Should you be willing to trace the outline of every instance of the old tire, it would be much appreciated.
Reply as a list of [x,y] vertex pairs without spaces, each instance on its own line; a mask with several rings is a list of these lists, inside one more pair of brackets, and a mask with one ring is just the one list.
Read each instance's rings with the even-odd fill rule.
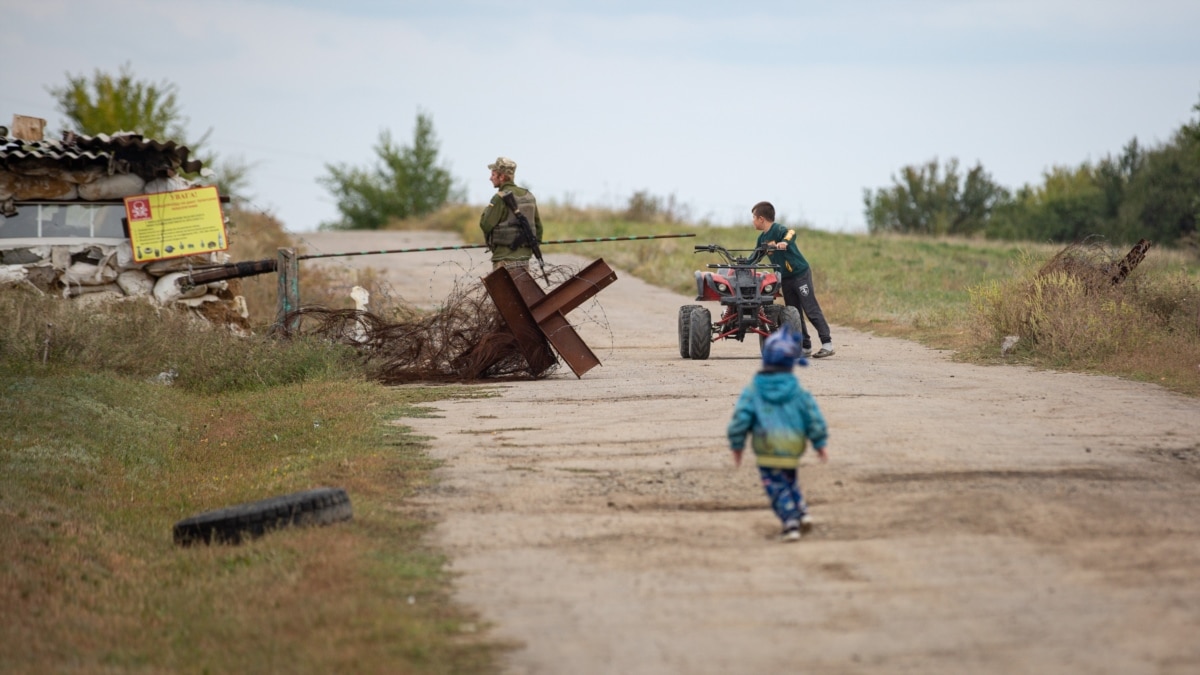
[[710,354],[712,327],[710,311],[706,307],[698,306],[691,311],[689,318],[689,353],[691,359],[706,360]]
[[256,538],[272,530],[290,526],[324,525],[352,519],[352,508],[347,492],[341,488],[322,487],[233,506],[196,515],[176,523],[173,530],[175,543],[182,546],[215,543],[239,544],[248,539]]
[[694,309],[699,309],[700,305],[685,305],[680,307],[678,318],[678,332],[679,348],[681,357],[685,359],[690,358],[690,315]]
[[[778,329],[781,324],[781,316],[783,311],[786,307],[783,305],[772,304],[763,306],[763,311],[770,326],[763,326],[769,333],[773,333]],[[768,336],[759,335],[760,355],[764,347]]]

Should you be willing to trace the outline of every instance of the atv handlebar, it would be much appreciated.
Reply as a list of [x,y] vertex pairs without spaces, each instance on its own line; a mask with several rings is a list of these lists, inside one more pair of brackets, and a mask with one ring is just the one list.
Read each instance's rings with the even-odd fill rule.
[[[707,245],[697,245],[693,248],[695,253],[704,252],[717,253],[726,261],[727,265],[709,265],[710,267],[737,266],[760,266],[759,261],[766,257],[770,249],[767,245],[759,246],[753,249],[736,249],[730,250],[718,244],[709,244]],[[747,256],[739,256],[734,254],[748,252]],[[768,264],[761,266],[773,268],[777,266]]]

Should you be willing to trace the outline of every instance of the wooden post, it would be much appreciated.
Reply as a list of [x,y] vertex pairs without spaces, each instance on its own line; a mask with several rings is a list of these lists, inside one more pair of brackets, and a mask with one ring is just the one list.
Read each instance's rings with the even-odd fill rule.
[[288,325],[284,325],[285,317],[299,307],[299,274],[298,259],[294,248],[279,248],[277,264],[278,296],[277,322],[287,334],[298,327],[298,321],[294,319]]

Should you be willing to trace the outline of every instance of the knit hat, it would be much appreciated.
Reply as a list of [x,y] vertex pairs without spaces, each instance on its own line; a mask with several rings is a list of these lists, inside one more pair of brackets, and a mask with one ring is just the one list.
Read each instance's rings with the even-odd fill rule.
[[802,356],[801,341],[801,336],[785,324],[768,337],[763,346],[762,351],[763,366],[764,370],[777,371],[788,371],[797,363],[802,366],[807,366],[807,360]]

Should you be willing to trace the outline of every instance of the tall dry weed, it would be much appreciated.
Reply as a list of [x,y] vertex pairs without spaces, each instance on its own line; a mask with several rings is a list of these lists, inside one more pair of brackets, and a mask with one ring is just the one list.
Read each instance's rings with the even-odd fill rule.
[[1163,362],[1192,360],[1198,337],[1197,313],[1200,309],[1200,286],[1185,273],[1164,274],[1151,263],[1139,267],[1123,279],[1115,280],[1113,271],[1119,267],[1122,257],[1090,244],[1075,244],[1064,249],[1042,263],[1027,257],[1022,262],[1025,268],[1009,280],[989,282],[970,289],[970,307],[975,316],[974,328],[980,348],[999,344],[1007,335],[1020,337],[1013,353],[1048,365],[1091,368],[1111,363],[1123,354],[1145,351],[1153,352]]
[[352,352],[317,340],[278,341],[266,335],[239,336],[222,327],[213,325],[185,309],[158,307],[141,298],[107,303],[102,310],[50,296],[36,295],[17,289],[7,289],[0,292],[0,372],[35,374],[49,372],[106,372],[142,378],[164,377],[185,389],[201,392],[251,390],[326,377],[360,377]]

